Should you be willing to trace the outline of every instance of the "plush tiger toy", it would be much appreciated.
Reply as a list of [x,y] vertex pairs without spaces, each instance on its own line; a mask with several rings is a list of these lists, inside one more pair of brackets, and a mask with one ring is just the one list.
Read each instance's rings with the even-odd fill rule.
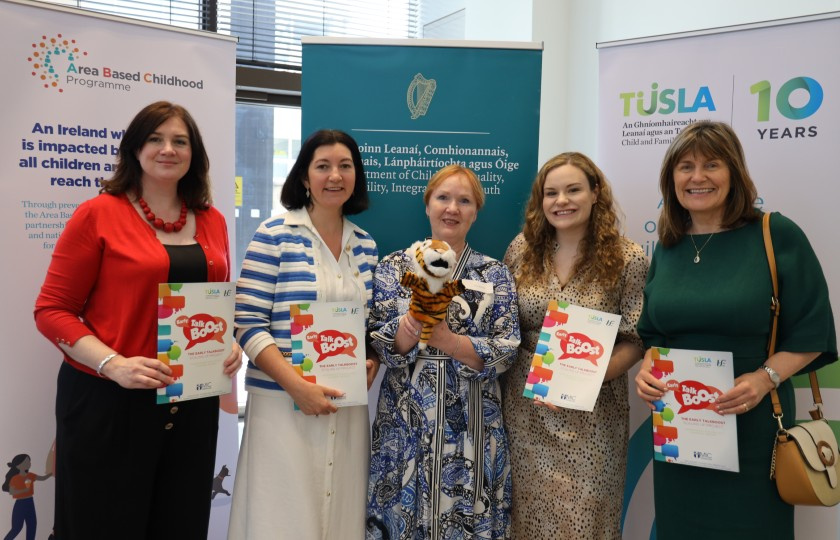
[[406,273],[401,280],[401,285],[410,289],[412,293],[409,314],[423,324],[418,345],[419,349],[424,350],[436,324],[442,321],[453,297],[464,292],[464,287],[460,280],[451,281],[457,260],[454,250],[444,241],[426,239],[428,240],[415,242],[406,251],[412,262],[413,270]]

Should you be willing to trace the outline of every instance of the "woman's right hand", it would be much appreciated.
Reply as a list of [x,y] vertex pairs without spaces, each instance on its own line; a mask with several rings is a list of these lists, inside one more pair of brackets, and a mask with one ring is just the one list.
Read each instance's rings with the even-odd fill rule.
[[400,317],[398,326],[394,342],[394,349],[397,354],[404,355],[416,346],[419,341],[422,327],[422,323],[413,318],[410,314],[406,313]]
[[176,382],[171,376],[172,372],[170,367],[156,359],[139,356],[129,357],[117,355],[108,362],[102,369],[101,374],[125,388],[130,389],[158,389]]
[[343,396],[344,392],[333,388],[313,383],[300,379],[299,383],[290,388],[285,388],[301,411],[306,415],[312,415],[329,414],[337,412],[337,408],[329,398]]
[[652,374],[652,349],[648,348],[640,365],[640,369],[635,378],[637,389],[637,395],[646,402],[651,410],[657,410],[653,403],[663,397],[665,392],[665,383]]

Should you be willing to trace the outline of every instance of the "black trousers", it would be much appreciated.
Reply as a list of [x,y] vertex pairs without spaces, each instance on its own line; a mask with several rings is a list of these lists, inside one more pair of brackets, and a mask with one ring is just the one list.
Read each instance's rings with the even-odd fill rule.
[[65,362],[59,370],[56,404],[56,480],[55,524],[56,540],[193,540],[207,540],[219,414],[219,398],[214,397],[157,406],[154,390],[127,390],[111,381],[85,374]]

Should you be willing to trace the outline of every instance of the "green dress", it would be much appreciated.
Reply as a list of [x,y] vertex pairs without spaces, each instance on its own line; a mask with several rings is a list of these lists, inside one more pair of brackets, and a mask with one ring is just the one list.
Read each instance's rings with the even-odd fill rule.
[[[669,248],[656,246],[645,288],[644,308],[637,329],[646,346],[702,350],[733,351],[735,377],[759,369],[765,360],[770,324],[771,283],[760,220],[732,230],[693,237],[697,247],[703,246],[699,263],[693,263],[696,252],[689,237]],[[655,461],[653,465],[657,539],[675,539],[781,539],[794,537],[793,507],[781,501],[769,473],[775,427],[769,393],[758,405],[737,418],[739,473]],[[806,368],[810,371],[837,360],[835,329],[826,282],[818,260],[802,230],[786,217],[774,212],[770,222],[779,280],[781,310],[776,351],[823,353]],[[779,389],[786,425],[791,425],[796,416],[792,383],[784,381]]]

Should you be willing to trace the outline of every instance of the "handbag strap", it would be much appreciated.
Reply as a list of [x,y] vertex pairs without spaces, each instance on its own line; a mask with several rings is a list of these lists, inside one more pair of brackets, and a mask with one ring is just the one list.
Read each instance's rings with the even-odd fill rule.
[[[764,244],[769,266],[773,291],[770,309],[773,315],[771,325],[771,329],[768,346],[768,358],[775,353],[776,342],[780,309],[778,278],[770,229],[770,213],[764,213],[762,227]],[[822,418],[822,401],[816,372],[809,372],[809,379],[815,406],[814,410],[809,411],[810,416],[815,420]],[[773,409],[773,415],[779,422],[780,431],[782,429],[781,420],[783,414],[777,390],[773,388],[770,392]]]

